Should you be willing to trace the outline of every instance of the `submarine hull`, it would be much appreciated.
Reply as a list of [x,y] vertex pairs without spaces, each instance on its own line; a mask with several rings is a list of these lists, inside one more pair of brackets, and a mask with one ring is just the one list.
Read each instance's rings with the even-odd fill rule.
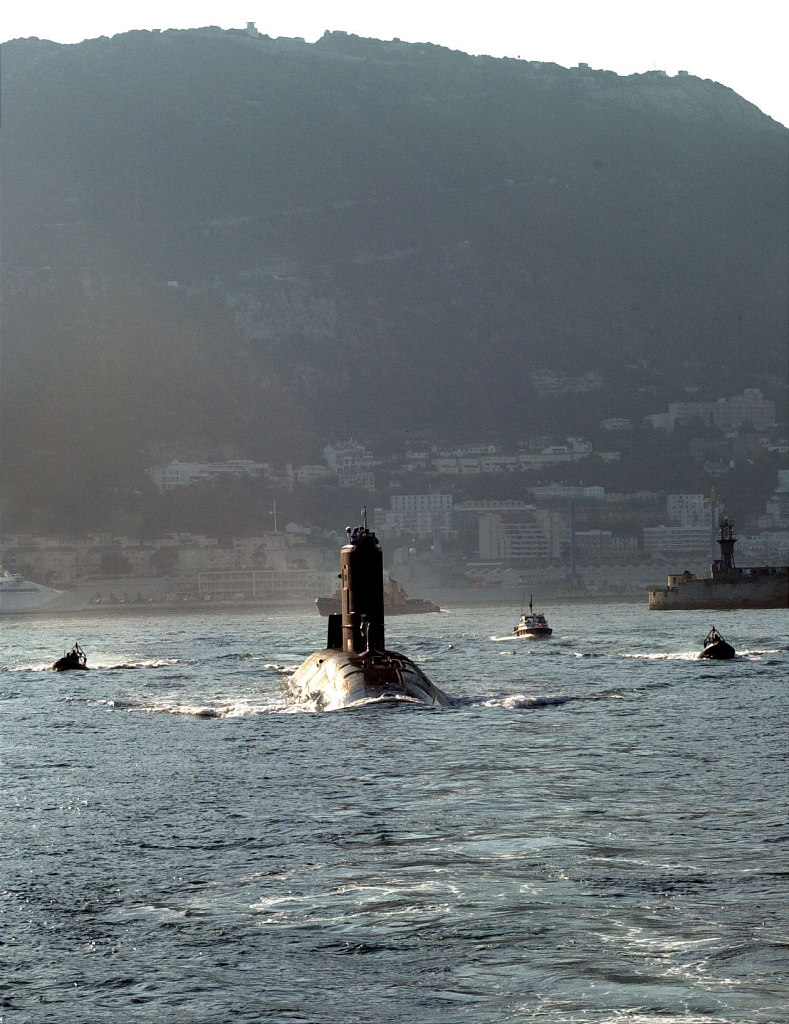
[[368,701],[401,701],[437,707],[447,707],[450,703],[449,698],[425,676],[409,658],[392,651],[358,654],[332,649],[325,649],[310,656],[296,671],[290,681],[290,688],[300,701],[313,702],[317,710],[334,710],[350,707]]

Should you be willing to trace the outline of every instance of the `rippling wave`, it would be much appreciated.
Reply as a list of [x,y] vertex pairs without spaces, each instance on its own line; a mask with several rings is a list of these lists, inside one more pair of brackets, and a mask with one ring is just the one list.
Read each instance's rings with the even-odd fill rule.
[[789,647],[785,612],[727,613],[716,623],[738,649],[733,662],[703,663],[695,657],[709,625],[706,613],[651,614],[643,607],[578,605],[551,610],[552,640],[529,643],[504,637],[517,619],[517,609],[460,610],[387,622],[387,645],[410,656],[453,700],[445,710],[384,701],[328,714],[294,702],[287,681],[301,661],[324,643],[325,623],[313,614],[90,618],[78,625],[91,671],[59,674],[48,670],[75,627],[64,619],[17,621],[3,634],[0,671],[3,872],[0,1020],[60,1024],[300,1021],[309,1024],[425,1024],[786,1024],[789,1001],[786,730]]

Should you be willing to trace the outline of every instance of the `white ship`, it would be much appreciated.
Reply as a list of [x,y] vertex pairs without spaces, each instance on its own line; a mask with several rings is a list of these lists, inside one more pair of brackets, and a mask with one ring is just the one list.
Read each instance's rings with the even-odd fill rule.
[[12,614],[38,611],[61,595],[61,591],[26,580],[22,575],[9,573],[0,569],[0,614]]

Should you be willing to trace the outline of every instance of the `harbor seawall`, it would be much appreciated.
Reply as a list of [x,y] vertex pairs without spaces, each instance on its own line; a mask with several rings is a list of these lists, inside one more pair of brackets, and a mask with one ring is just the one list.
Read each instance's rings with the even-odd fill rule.
[[719,579],[713,578],[670,581],[667,586],[650,588],[648,592],[650,610],[737,609],[789,608],[789,567],[777,567],[758,577],[741,576],[735,579]]

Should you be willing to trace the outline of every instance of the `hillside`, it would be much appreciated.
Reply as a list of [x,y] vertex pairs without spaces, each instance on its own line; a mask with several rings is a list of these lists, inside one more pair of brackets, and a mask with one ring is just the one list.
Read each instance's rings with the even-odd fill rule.
[[[330,436],[427,430],[445,437],[520,437],[542,429],[581,432],[602,416],[644,416],[697,388],[704,399],[785,379],[787,286],[787,131],[724,86],[692,77],[634,76],[467,55],[443,49],[329,34],[315,44],[207,29],[121,35],[67,46],[29,38],[2,45],[2,465],[5,496],[15,512],[56,505],[65,490],[119,488],[159,454],[239,450],[259,459],[311,458]],[[584,398],[546,399],[533,374],[577,377],[593,372],[600,386]]]

